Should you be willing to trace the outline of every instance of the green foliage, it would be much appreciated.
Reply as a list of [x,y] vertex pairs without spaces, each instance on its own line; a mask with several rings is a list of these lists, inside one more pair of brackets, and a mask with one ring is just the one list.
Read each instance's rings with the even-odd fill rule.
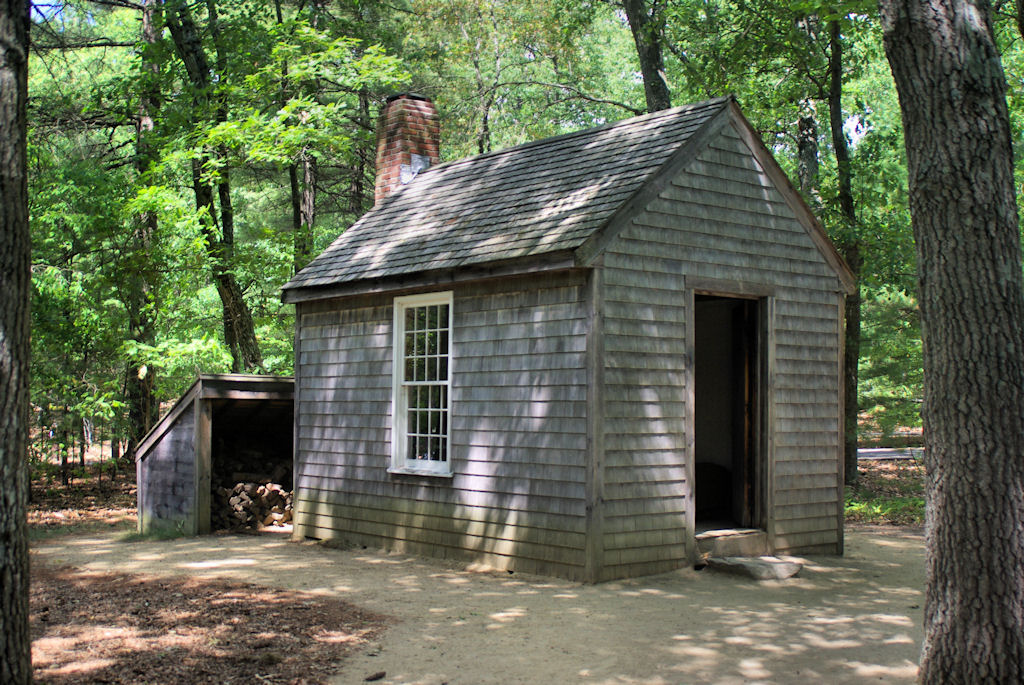
[[924,466],[918,459],[888,461],[870,461],[862,463],[857,486],[846,490],[845,499],[845,517],[847,522],[878,524],[922,526],[924,522],[925,510],[924,485]]
[[921,526],[924,522],[925,502],[924,497],[918,496],[862,499],[859,493],[848,491],[845,503],[845,515],[847,521],[861,523]]
[[[267,373],[291,374],[293,311],[279,302],[279,289],[294,267],[289,166],[313,159],[318,171],[313,251],[323,248],[368,207],[372,186],[375,119],[384,97],[401,88],[433,96],[442,117],[443,157],[451,159],[616,120],[643,110],[645,103],[634,43],[622,10],[604,0],[415,0],[280,4],[238,0],[189,4],[211,64],[210,86],[196,91],[166,30],[148,46],[140,42],[140,13],[135,6],[74,0],[35,26],[30,88],[33,261],[33,402],[56,447],[68,447],[84,420],[119,430],[125,420],[127,372],[136,365],[157,381],[153,391],[161,401],[171,400],[199,374],[231,368],[218,295],[209,277],[213,260],[223,261],[239,284],[254,321]],[[834,238],[855,233],[863,248],[864,324],[860,406],[869,429],[883,433],[920,423],[920,333],[916,322],[914,254],[907,208],[905,163],[899,109],[872,8],[859,1],[836,4],[675,0],[662,3],[667,80],[677,104],[733,92],[784,168],[795,178],[797,118],[813,114],[819,128],[821,220]],[[827,117],[829,45],[825,21],[840,21],[844,51],[844,131],[850,142],[859,225],[848,227],[837,211],[836,169]],[[205,181],[230,180],[235,234],[225,256],[210,258],[207,242],[223,238],[220,216],[207,236],[191,190],[191,160],[203,158]],[[1024,51],[1011,22],[998,25],[1009,81],[1014,130],[1021,133]],[[154,119],[146,162],[138,169],[136,122],[145,101]],[[142,217],[154,217],[155,232],[143,250],[134,240]],[[148,336],[131,327],[129,312],[152,325]],[[105,47],[59,48],[98,42]],[[178,5],[161,2],[164,13]]]
[[919,428],[921,424],[920,408],[923,391],[922,348],[919,315],[915,299],[905,292],[886,287],[866,291],[863,308],[862,337],[860,372],[860,409],[863,422],[862,428],[883,438],[891,436],[896,428]]

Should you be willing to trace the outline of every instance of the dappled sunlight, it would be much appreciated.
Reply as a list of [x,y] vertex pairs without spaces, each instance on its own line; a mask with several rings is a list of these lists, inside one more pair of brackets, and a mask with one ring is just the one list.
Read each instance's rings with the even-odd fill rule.
[[365,564],[380,565],[387,565],[396,566],[411,563],[412,559],[408,557],[373,557],[362,555],[354,558],[355,560]]
[[846,662],[846,666],[852,669],[855,675],[859,677],[868,678],[875,680],[888,681],[899,680],[912,681],[916,680],[918,668],[917,664],[906,659],[901,665],[889,666],[858,662]]
[[212,560],[193,562],[181,565],[182,568],[209,569],[216,568],[225,568],[247,566],[254,566],[257,562],[253,559],[233,559]]
[[528,611],[523,607],[517,606],[490,614],[489,617],[494,623],[488,626],[488,628],[501,627],[500,624],[512,622],[525,616]]
[[[263,582],[345,599],[401,619],[389,629],[379,655],[353,655],[353,665],[336,682],[355,682],[374,672],[387,671],[387,682],[429,682],[495,682],[488,665],[513,675],[543,664],[548,682],[623,683],[736,683],[753,681],[855,683],[870,679],[896,683],[914,681],[920,643],[923,596],[923,547],[919,538],[900,539],[900,546],[880,545],[867,533],[848,536],[849,557],[794,557],[806,565],[800,576],[788,580],[759,582],[705,570],[682,569],[662,575],[590,585],[501,571],[478,572],[456,562],[360,549],[350,550],[250,536],[220,536],[187,543],[176,540],[115,544],[98,537],[94,546],[35,546],[35,554],[100,569],[131,566],[133,570],[162,574],[183,573]],[[409,663],[423,663],[422,669],[409,671]]]

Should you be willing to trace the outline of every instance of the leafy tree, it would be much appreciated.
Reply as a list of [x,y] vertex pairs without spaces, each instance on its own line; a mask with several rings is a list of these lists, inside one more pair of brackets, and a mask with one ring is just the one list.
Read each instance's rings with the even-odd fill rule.
[[1024,677],[1024,461],[1024,287],[1006,84],[995,40],[989,3],[966,0],[881,0],[886,50],[898,88],[905,134],[911,210],[918,259],[925,374],[924,414],[927,480],[925,641],[922,654],[921,681],[927,683],[1022,682]]
[[528,3],[498,2],[494,0],[415,0],[402,24],[407,28],[402,50],[412,72],[411,88],[432,96],[440,111],[445,139],[442,154],[455,158],[595,125],[630,114],[644,113],[642,84],[636,81],[631,64],[628,34],[623,33],[625,23],[600,4],[562,0]]

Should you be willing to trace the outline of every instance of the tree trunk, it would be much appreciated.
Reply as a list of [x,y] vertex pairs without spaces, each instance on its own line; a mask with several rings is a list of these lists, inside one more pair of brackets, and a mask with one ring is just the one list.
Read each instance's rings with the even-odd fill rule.
[[1006,85],[992,30],[990,5],[959,0],[881,0],[885,47],[899,93],[907,153],[910,205],[918,261],[925,376],[924,419],[927,475],[925,640],[922,655],[922,683],[1024,683],[1024,349],[1024,290]]
[[[367,136],[368,145],[356,144],[356,162],[351,171],[351,178],[349,186],[349,210],[355,216],[359,216],[364,212],[367,201],[366,192],[368,184],[366,182],[366,173],[375,152],[373,137]],[[370,116],[369,96],[365,88],[361,88],[358,93],[359,103],[359,109],[356,121],[360,129],[373,133],[373,123]]]
[[[219,236],[216,222],[218,216],[210,183],[203,179],[203,170],[207,157],[192,160],[193,188],[198,209],[207,209],[202,225],[212,266],[214,281],[221,300],[226,342],[232,354],[232,368],[233,372],[261,370],[263,365],[250,311],[230,267],[233,248],[233,214],[227,164],[219,171],[218,194],[221,206]],[[227,118],[224,104],[219,102],[214,112],[209,112],[211,83],[209,61],[187,5],[176,2],[166,16],[168,27],[177,52],[185,67],[195,93],[195,106],[200,115],[212,116],[214,121],[221,122]],[[215,1],[207,0],[215,42],[219,42],[220,38]],[[223,71],[226,58],[220,50],[218,55],[219,79],[225,78]]]
[[656,0],[650,10],[644,0],[623,0],[622,4],[633,36],[640,64],[648,113],[671,108],[671,95],[666,81],[661,38],[664,21],[656,7]]
[[[317,173],[316,160],[307,147],[303,147],[296,162],[291,163],[288,167],[292,216],[293,246],[293,272],[298,272],[312,259],[313,229],[315,218],[315,206]],[[318,28],[324,4],[318,0],[311,5],[311,25],[314,29]],[[283,23],[283,15],[280,0],[275,0],[275,10],[276,20],[279,25]],[[284,108],[288,99],[288,93],[286,87],[282,85],[280,96],[280,106]],[[288,62],[282,65],[282,84],[287,83],[288,69]],[[311,89],[315,95],[320,91],[315,79]],[[301,113],[303,124],[308,120],[308,113]]]
[[242,292],[229,268],[228,247],[218,236],[212,187],[201,179],[205,159],[193,159],[192,164],[193,188],[198,210],[204,210],[201,224],[207,243],[211,261],[213,278],[222,304],[222,317],[226,342],[232,357],[232,373],[262,369],[261,354],[256,340],[251,315]]
[[849,150],[843,127],[845,121],[842,111],[842,41],[839,22],[834,20],[829,22],[830,44],[830,90],[828,99],[832,140],[837,164],[839,206],[844,225],[837,247],[850,268],[856,280],[856,291],[846,298],[845,317],[844,387],[844,470],[846,485],[856,484],[858,477],[857,457],[858,439],[858,376],[861,330],[861,309],[860,278],[863,264],[852,187],[852,171]]
[[4,304],[0,308],[0,484],[0,670],[0,682],[20,685],[32,682],[28,604],[29,562],[26,533],[27,455],[29,417],[29,307],[31,287],[26,158],[26,120],[29,12],[29,3],[24,0],[1,0],[0,5],[0,290],[4,295]]
[[[297,190],[298,220],[295,229],[293,251],[294,267],[296,272],[305,266],[312,258],[313,231],[315,219],[315,207],[317,172],[316,159],[305,147],[300,154],[297,167],[295,171],[297,189],[293,185],[293,190]],[[297,178],[301,170],[301,181]]]
[[819,192],[820,164],[817,121],[809,102],[806,106],[808,110],[798,118],[798,135],[797,139],[798,159],[798,177],[800,188],[811,207],[816,211],[820,211],[821,205]]
[[[157,218],[153,211],[145,211],[135,219],[131,245],[133,258],[128,272],[129,282],[125,298],[128,317],[129,339],[151,346],[156,340],[155,303],[150,300],[155,296],[157,275],[147,267],[150,262],[149,253],[156,238]],[[135,169],[141,180],[156,160],[156,152],[150,140],[154,127],[153,115],[159,106],[159,93],[156,81],[158,69],[153,52],[159,42],[161,30],[158,0],[144,0],[142,7],[142,49],[143,71],[150,80],[143,85],[137,117]],[[158,403],[154,394],[155,371],[144,364],[130,363],[126,372],[126,396],[129,422],[128,453],[133,456],[137,445],[155,423],[159,412]]]

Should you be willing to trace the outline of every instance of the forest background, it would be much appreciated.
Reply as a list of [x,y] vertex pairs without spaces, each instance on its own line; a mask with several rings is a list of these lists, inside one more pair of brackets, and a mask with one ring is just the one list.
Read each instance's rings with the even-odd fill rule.
[[[877,10],[868,3],[821,4],[812,0],[298,0],[163,0],[94,0],[33,4],[29,99],[29,189],[32,239],[32,459],[73,466],[93,443],[106,442],[112,459],[128,454],[158,417],[160,403],[175,399],[200,373],[241,372],[292,374],[293,310],[278,299],[281,285],[372,205],[376,118],[386,96],[404,90],[429,95],[439,108],[444,161],[729,93],[735,94],[744,112],[807,199],[859,278],[860,290],[847,307],[848,427],[876,437],[919,426],[923,368],[900,111],[884,50]],[[1024,123],[1024,49],[1014,4],[997,2],[995,14],[1016,146]],[[848,431],[848,456],[858,442],[855,430]],[[847,480],[855,479],[855,460],[848,459]]]

